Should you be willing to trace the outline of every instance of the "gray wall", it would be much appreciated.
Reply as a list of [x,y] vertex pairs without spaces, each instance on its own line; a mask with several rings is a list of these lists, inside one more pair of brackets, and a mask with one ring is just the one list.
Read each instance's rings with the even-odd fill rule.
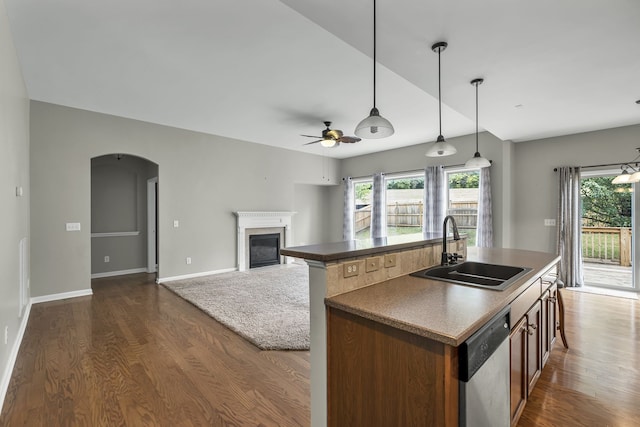
[[636,147],[640,147],[640,126],[624,127],[514,144],[514,168],[516,172],[513,177],[514,221],[515,248],[555,252],[556,227],[544,226],[544,218],[556,218],[558,203],[558,182],[557,173],[552,170],[559,166],[582,166],[626,162],[635,158],[637,154]]
[[296,184],[294,187],[294,203],[296,214],[293,218],[291,227],[295,230],[307,230],[307,233],[302,233],[294,232],[294,246],[305,245],[335,241],[331,237],[327,202],[331,194],[331,186],[322,186],[306,184]]
[[[10,358],[11,350],[17,343],[17,334],[22,319],[19,315],[19,243],[22,238],[29,238],[29,201],[31,193],[29,179],[29,102],[12,39],[9,30],[9,26],[4,1],[0,0],[0,190],[0,349],[0,384],[4,384],[11,372],[6,371]],[[24,196],[16,197],[16,187],[22,187]],[[8,344],[4,345],[4,331],[8,326]]]
[[[110,154],[91,159],[91,233],[138,232],[138,235],[100,237],[96,236],[91,238],[91,274],[111,272],[120,272],[147,267],[147,180],[157,176],[157,165],[139,157]],[[105,256],[109,256],[109,262],[105,262]]]
[[[159,165],[159,277],[170,277],[236,267],[236,218],[233,211],[296,211],[295,184],[329,185],[337,183],[338,161],[291,151],[101,114],[33,101],[31,105],[32,235],[32,289],[35,296],[86,289],[90,287],[91,254],[90,245],[90,158],[112,153],[139,156]],[[294,229],[294,239],[311,242],[328,231],[319,232],[303,221],[298,221],[299,229]],[[82,232],[65,232],[65,222],[81,222]],[[185,264],[185,257],[192,257],[192,265]],[[179,228],[173,228],[173,220],[180,220]],[[324,197],[325,191],[315,191],[317,197]]]
[[[354,177],[367,176],[377,172],[389,173],[424,169],[426,166],[442,164],[446,166],[463,164],[475,153],[475,134],[463,137],[446,139],[457,148],[458,152],[454,155],[438,159],[426,157],[425,153],[430,143],[411,146],[378,153],[345,159],[341,163],[341,177],[350,176]],[[491,169],[492,191],[494,215],[493,219],[494,227],[494,246],[499,247],[511,247],[511,230],[512,210],[511,199],[508,193],[512,165],[511,150],[512,143],[501,141],[490,133],[484,132],[479,135],[479,148],[483,156],[493,161]],[[332,210],[332,216],[330,223],[333,231],[332,238],[341,240],[342,220],[342,209],[343,187],[334,188],[332,195],[332,204],[340,207]]]

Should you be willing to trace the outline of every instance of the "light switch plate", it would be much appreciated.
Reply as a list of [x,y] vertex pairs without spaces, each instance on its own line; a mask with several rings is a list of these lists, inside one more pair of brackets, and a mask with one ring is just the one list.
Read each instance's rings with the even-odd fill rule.
[[547,226],[556,226],[556,220],[554,219],[544,219],[544,225]]
[[173,226],[174,228],[178,228],[179,226],[179,220],[174,220],[173,222]]

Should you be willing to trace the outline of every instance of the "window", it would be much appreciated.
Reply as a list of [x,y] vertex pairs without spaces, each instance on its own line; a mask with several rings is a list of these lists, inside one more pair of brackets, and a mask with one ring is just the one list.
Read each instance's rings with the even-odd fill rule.
[[456,170],[447,170],[446,177],[448,183],[447,198],[447,215],[451,215],[454,217],[460,233],[465,233],[467,236],[467,246],[476,246],[476,235],[478,212],[479,184],[480,178],[479,170],[475,169],[471,170],[458,169]]
[[354,190],[354,201],[355,205],[354,210],[354,231],[356,239],[367,239],[371,236],[371,231],[372,197],[373,181],[371,177],[363,179],[353,180]]
[[425,184],[424,172],[417,172],[413,174],[397,175],[386,176],[385,180],[386,198],[386,221],[387,225],[386,230],[386,235],[390,236],[404,234],[421,234],[423,227],[423,216],[424,182]]

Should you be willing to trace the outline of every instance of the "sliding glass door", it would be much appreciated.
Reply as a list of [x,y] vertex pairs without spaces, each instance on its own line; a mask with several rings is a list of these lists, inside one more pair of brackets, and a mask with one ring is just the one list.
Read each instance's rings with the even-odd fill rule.
[[637,184],[613,184],[612,180],[617,175],[616,171],[583,172],[581,180],[582,222],[582,249],[585,285],[612,288],[622,290],[638,290],[635,278],[638,277],[637,270],[639,263],[635,260],[638,253],[635,235],[638,219],[636,213],[640,207],[636,190]]

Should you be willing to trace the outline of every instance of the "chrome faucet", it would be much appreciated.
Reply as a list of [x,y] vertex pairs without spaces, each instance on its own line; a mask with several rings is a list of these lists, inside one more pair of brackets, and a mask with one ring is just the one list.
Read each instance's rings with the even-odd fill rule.
[[447,224],[450,219],[453,229],[454,239],[455,241],[460,240],[460,237],[455,219],[452,215],[448,215],[444,218],[443,227],[443,235],[442,246],[443,250],[441,260],[441,265],[443,266],[453,264],[455,264],[459,258],[462,258],[462,256],[456,253],[450,254],[447,251]]

